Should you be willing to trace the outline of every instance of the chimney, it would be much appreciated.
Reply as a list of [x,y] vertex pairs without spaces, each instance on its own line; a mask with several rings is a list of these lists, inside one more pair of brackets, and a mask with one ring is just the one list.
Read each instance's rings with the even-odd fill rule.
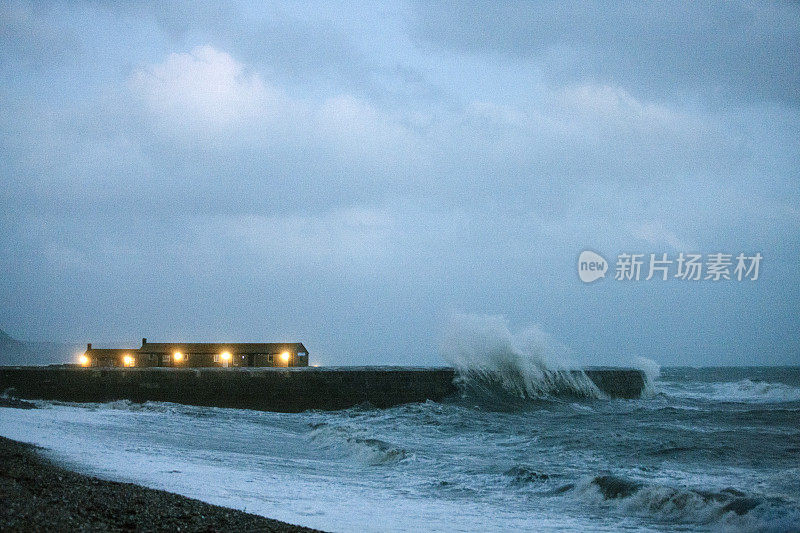
[[92,345],[91,343],[87,343],[87,351],[90,351],[92,349]]
[[146,338],[142,338],[142,346],[143,346],[147,343],[147,339]]

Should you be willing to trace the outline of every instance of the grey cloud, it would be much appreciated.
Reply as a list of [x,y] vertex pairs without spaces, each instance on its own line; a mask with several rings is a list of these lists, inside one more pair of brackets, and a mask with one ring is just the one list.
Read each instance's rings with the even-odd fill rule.
[[640,2],[633,5],[607,2],[572,3],[554,2],[505,2],[481,3],[419,2],[414,4],[414,31],[422,43],[473,54],[503,54],[525,58],[553,83],[612,82],[633,88],[636,93],[674,99],[732,97],[751,101],[774,100],[796,105],[800,96],[800,69],[793,53],[800,48],[800,6],[791,2]]
[[21,66],[37,69],[54,66],[68,56],[77,54],[80,49],[79,39],[70,29],[56,23],[53,19],[57,10],[51,6],[16,0],[11,0],[0,5],[0,64],[4,64],[6,69],[14,69]]
[[[324,17],[308,6],[259,8],[207,3],[197,12],[187,5],[90,3],[42,17],[56,32],[80,35],[78,62],[21,68],[0,78],[0,173],[4,186],[0,190],[0,320],[3,330],[30,338],[127,340],[142,337],[300,338],[327,363],[441,363],[436,353],[439,325],[453,310],[506,315],[515,330],[536,323],[580,354],[616,363],[630,351],[669,363],[692,362],[695,350],[706,350],[708,362],[738,362],[760,345],[772,350],[758,355],[766,362],[790,361],[800,342],[789,326],[797,321],[799,274],[794,255],[800,233],[797,210],[800,119],[789,85],[798,72],[776,50],[796,46],[792,6],[762,3],[752,8],[686,5],[664,23],[650,20],[658,6],[630,9],[595,7],[593,12],[571,7],[489,4],[460,10],[417,4],[410,20],[404,8],[329,9]],[[592,293],[576,279],[573,262],[580,249],[593,248],[603,253],[680,251],[679,247],[765,253],[769,266],[760,285],[699,286],[598,284]],[[744,319],[746,335],[737,334],[736,311],[758,307]],[[30,46],[56,46],[36,37]],[[78,32],[89,24],[106,32]],[[782,17],[770,34],[766,22]]]

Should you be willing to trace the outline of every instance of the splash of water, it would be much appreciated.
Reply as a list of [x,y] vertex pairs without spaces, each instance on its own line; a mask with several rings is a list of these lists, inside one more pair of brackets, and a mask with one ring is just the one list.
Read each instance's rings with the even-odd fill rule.
[[547,399],[566,396],[574,397],[599,398],[604,395],[585,374],[572,365],[569,349],[535,326],[513,334],[503,316],[459,314],[451,316],[443,336],[440,351],[443,358],[456,368],[464,391],[497,400],[506,395],[521,399]]
[[642,392],[642,397],[653,397],[658,391],[656,383],[660,376],[661,372],[661,368],[659,364],[651,359],[643,357],[635,357],[633,360],[633,367],[642,371],[645,379],[645,386]]

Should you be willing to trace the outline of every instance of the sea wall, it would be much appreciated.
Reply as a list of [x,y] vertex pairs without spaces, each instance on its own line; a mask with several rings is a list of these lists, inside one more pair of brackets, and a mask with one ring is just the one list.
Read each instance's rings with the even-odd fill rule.
[[598,367],[592,367],[582,370],[586,375],[598,388],[602,392],[612,398],[633,399],[641,397],[647,385],[644,372],[638,369],[628,368]]
[[[454,382],[455,370],[448,368],[370,367],[328,368],[207,368],[187,369],[165,368],[102,368],[46,367],[0,367],[0,392],[16,398],[53,400],[75,402],[104,402],[125,399],[136,402],[159,401],[196,405],[287,412],[298,412],[310,409],[336,410],[366,403],[382,408],[405,403],[441,400],[459,393]],[[619,369],[589,369],[586,374],[609,396],[629,398],[638,397],[645,385],[640,371]]]
[[403,403],[439,400],[455,393],[453,369],[381,368],[201,368],[185,369],[163,368],[83,368],[9,367],[0,369],[0,390],[18,398],[55,400],[77,402],[102,402],[126,399],[137,402],[160,401],[197,405],[289,412],[296,412],[312,409],[341,409],[367,402],[377,407],[386,407]]

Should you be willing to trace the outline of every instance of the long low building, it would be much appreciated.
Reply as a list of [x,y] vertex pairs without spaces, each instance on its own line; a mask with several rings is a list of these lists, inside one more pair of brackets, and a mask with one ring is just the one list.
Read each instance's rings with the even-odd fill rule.
[[86,367],[284,367],[308,367],[308,351],[302,343],[188,343],[184,342],[164,343],[149,343],[143,338],[141,347],[137,349],[104,349],[93,348],[91,342],[87,346],[87,350],[80,356],[80,365]]

